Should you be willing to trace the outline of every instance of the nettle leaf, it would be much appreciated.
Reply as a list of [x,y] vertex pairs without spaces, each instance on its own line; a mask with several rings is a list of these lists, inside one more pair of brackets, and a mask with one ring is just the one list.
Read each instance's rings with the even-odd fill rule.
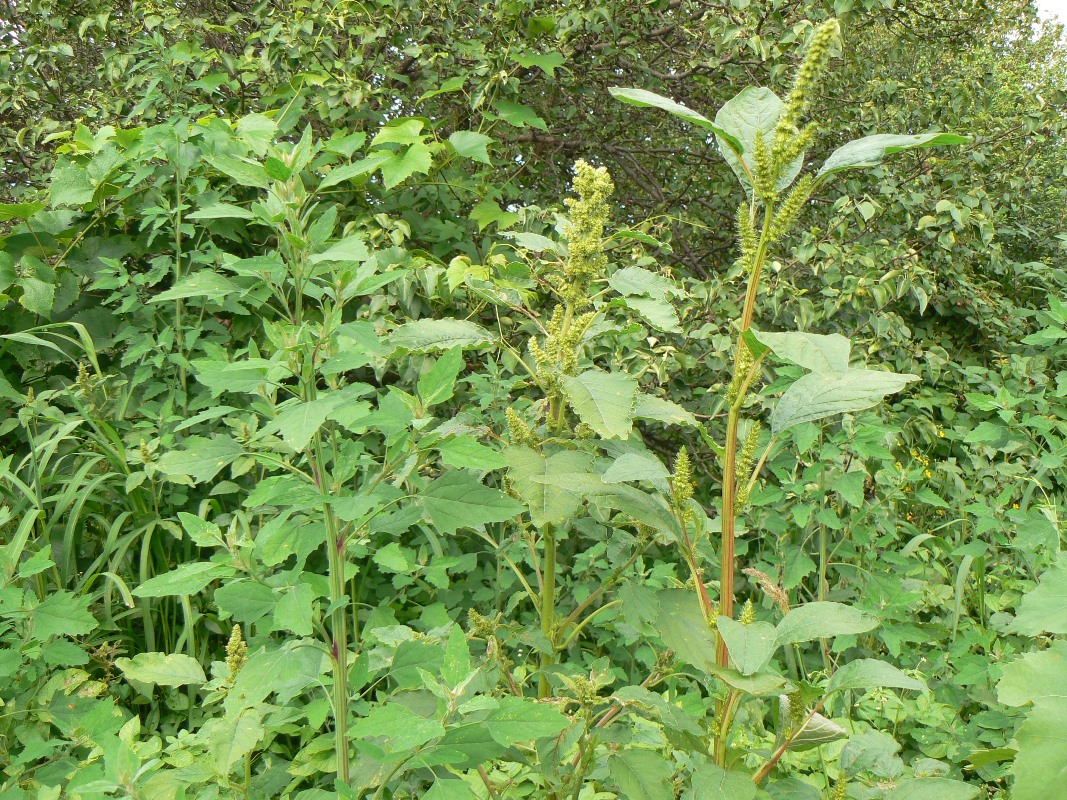
[[850,369],[840,375],[812,372],[805,374],[791,385],[779,400],[771,416],[771,433],[775,436],[794,426],[836,415],[865,409],[875,406],[887,395],[901,391],[908,383],[919,380],[918,375],[859,369]]
[[1067,778],[1067,697],[1056,696],[1039,699],[1014,737],[1019,749],[1012,768],[1015,779],[1012,789],[1012,800],[1049,800],[1060,797]]
[[849,142],[833,152],[818,173],[819,177],[854,168],[869,168],[879,165],[887,155],[915,148],[963,144],[969,141],[968,137],[956,134],[933,132],[925,134],[911,135],[877,134]]
[[768,663],[778,645],[775,640],[776,632],[774,627],[766,622],[759,621],[746,625],[726,616],[719,616],[717,620],[717,628],[726,645],[733,663],[741,674],[745,676],[753,675]]
[[603,438],[628,438],[632,429],[632,413],[635,406],[638,387],[637,381],[629,374],[591,369],[576,376],[563,376],[563,388],[566,399],[579,418]]
[[139,597],[186,596],[196,594],[201,591],[214,580],[234,575],[236,570],[231,566],[207,562],[196,562],[181,565],[175,569],[149,579],[134,589],[132,593]]
[[672,763],[657,751],[630,747],[609,757],[608,762],[610,775],[623,796],[629,800],[672,800],[675,796],[670,780],[674,771]]
[[162,686],[181,686],[191,684],[204,684],[208,680],[199,662],[185,654],[168,654],[157,652],[147,652],[138,654],[132,658],[117,658],[114,665],[129,679],[144,683]]
[[[731,142],[720,135],[720,142],[723,155],[744,187],[750,188],[749,174],[755,174],[755,165],[753,159],[757,131],[762,131],[764,143],[769,150],[773,143],[775,129],[784,108],[784,103],[770,90],[765,88],[747,87],[722,106],[715,117],[715,123],[741,144],[741,150],[737,150]],[[800,172],[804,160],[803,153],[784,168],[776,186],[780,190],[788,187]]]
[[454,533],[461,528],[477,527],[489,523],[506,521],[527,510],[522,504],[497,489],[486,486],[469,474],[453,471],[445,474],[433,481],[419,496],[419,500],[433,524],[443,533]]
[[849,369],[850,340],[837,334],[823,335],[800,332],[763,332],[751,329],[752,335],[779,357],[815,372],[843,374]]
[[805,642],[820,639],[828,639],[837,636],[867,632],[877,627],[880,623],[876,618],[850,606],[834,602],[817,601],[808,603],[792,610],[777,624],[775,638],[778,646]]
[[427,318],[403,324],[391,333],[388,340],[394,349],[403,349],[412,352],[427,352],[435,350],[447,350],[453,348],[468,349],[477,347],[491,342],[493,338],[489,331],[474,323],[468,321],[448,318],[438,319]]
[[1048,649],[1042,651],[1027,653],[1006,665],[1003,669],[1003,674],[997,685],[997,697],[1001,703],[1011,706],[1023,706],[1048,697],[1067,696],[1067,642],[1060,640],[1052,642]]
[[1030,636],[1035,636],[1045,633],[1067,633],[1067,559],[1042,574],[1037,587],[1024,595],[1014,620],[1009,627],[1012,632]]
[[670,99],[646,90],[631,88],[610,87],[608,92],[619,101],[639,107],[659,108],[692,124],[712,131],[727,144],[727,148],[739,155],[744,149],[741,140],[732,132],[695,111]]
[[845,664],[832,675],[826,686],[826,694],[847,690],[867,690],[883,688],[895,688],[921,691],[926,689],[925,685],[920,681],[907,675],[896,667],[886,662],[875,659],[859,659]]
[[492,738],[502,745],[509,746],[559,734],[571,724],[571,720],[552,706],[529,699],[517,697],[503,697],[499,702],[498,706],[490,711],[485,721]]

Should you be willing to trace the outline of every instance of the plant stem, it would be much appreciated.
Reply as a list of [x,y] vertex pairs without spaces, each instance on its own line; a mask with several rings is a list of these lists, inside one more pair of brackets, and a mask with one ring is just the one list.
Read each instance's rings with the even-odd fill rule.
[[[545,525],[541,535],[544,545],[543,585],[540,600],[541,631],[554,649],[555,643],[555,590],[556,568],[556,531],[551,523]],[[538,696],[542,699],[549,697],[551,692],[546,670],[555,660],[555,651],[542,654]]]

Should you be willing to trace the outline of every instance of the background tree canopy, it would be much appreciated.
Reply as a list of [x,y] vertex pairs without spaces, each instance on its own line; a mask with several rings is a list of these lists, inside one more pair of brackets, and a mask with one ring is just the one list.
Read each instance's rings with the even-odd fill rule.
[[[1032,0],[721,0],[430,2],[423,0],[0,0],[0,705],[0,792],[6,798],[186,797],[549,798],[872,800],[1059,797],[1067,714],[1054,687],[1063,684],[1062,472],[1067,448],[1067,271],[1067,55],[1061,26],[1040,22]],[[963,133],[964,143],[881,152],[799,198],[790,230],[746,229],[769,202],[711,126],[747,85],[790,97],[799,65],[823,35],[829,62],[803,98],[819,133],[802,157],[812,173],[845,143],[875,134]],[[720,490],[737,471],[739,615],[708,613],[724,586]],[[873,388],[835,400],[840,422],[785,412],[772,399],[813,383],[830,394],[865,363]],[[705,116],[707,124],[618,101],[616,87],[653,91]],[[728,124],[775,135],[779,101],[762,94]]]

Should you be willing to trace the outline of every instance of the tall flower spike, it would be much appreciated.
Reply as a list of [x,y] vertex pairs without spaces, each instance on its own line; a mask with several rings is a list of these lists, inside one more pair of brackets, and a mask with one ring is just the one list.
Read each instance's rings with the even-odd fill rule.
[[572,215],[567,229],[569,253],[567,261],[564,266],[564,284],[561,291],[564,300],[569,302],[576,310],[582,310],[591,303],[588,292],[589,284],[603,273],[607,260],[603,252],[603,231],[609,216],[609,199],[614,191],[614,186],[607,169],[603,167],[595,168],[583,160],[578,160],[575,165],[574,191],[578,196],[564,200]]

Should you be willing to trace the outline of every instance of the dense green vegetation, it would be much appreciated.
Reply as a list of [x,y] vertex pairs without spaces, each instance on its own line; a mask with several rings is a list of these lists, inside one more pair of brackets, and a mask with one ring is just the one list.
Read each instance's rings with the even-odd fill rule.
[[1067,117],[1067,53],[1060,28],[1041,25],[1025,0],[835,0],[436,3],[423,0],[81,0],[3,1],[0,10],[0,793],[2,798],[401,798],[505,800],[936,800],[1067,798],[1067,561],[1061,559],[1067,452]]

